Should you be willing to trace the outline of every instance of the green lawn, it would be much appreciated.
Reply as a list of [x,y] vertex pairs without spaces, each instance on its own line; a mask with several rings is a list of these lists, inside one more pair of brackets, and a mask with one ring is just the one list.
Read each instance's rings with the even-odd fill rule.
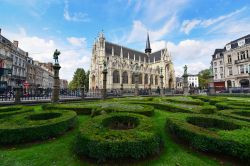
[[[84,159],[79,159],[73,151],[72,147],[77,133],[77,126],[75,128],[61,136],[55,138],[48,141],[42,141],[30,144],[24,144],[16,146],[8,147],[9,148],[4,147],[0,148],[0,166],[30,166],[28,165],[37,166],[70,166],[91,165],[95,165],[95,162]],[[146,160],[133,162],[133,165],[147,165],[154,166],[159,165],[188,166],[199,165],[203,166],[210,165],[233,165],[228,162],[216,159],[215,157],[209,157],[201,153],[194,151],[187,147],[180,144],[177,144],[166,130],[165,127],[167,117],[175,115],[176,113],[159,110],[155,110],[155,114],[151,117],[157,128],[162,135],[164,142],[164,147],[160,155],[147,158]],[[78,123],[82,123],[92,117],[89,115],[78,115]],[[36,105],[35,111],[41,111],[41,107]],[[124,164],[124,161],[118,161],[119,164]],[[106,165],[109,165],[116,162],[106,163]],[[128,163],[125,165],[132,165],[132,163]]]

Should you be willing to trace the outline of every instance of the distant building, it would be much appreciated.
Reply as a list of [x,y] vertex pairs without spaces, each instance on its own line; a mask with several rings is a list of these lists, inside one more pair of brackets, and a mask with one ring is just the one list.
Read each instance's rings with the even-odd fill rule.
[[[92,52],[91,65],[89,79],[89,89],[99,89],[103,88],[103,76],[102,72],[105,67],[107,68],[107,89],[120,89],[121,87],[125,89],[135,89],[135,77],[138,72],[138,87],[141,89],[148,88],[157,89],[160,85],[160,79],[161,71],[164,77],[163,80],[163,88],[175,88],[175,75],[174,66],[172,61],[171,56],[167,48],[164,48],[155,52],[151,53],[151,49],[150,45],[149,36],[147,36],[146,47],[145,52],[143,52],[129,48],[116,44],[106,41],[103,33],[100,33],[98,40],[94,42]],[[106,62],[105,66],[104,65],[104,61]]]
[[[199,82],[198,75],[196,75],[188,74],[188,79],[187,77],[188,81],[188,86],[191,87],[191,86],[194,87],[198,88],[199,86]],[[183,77],[176,77],[176,89],[180,89],[179,90],[183,89],[184,85],[183,81],[184,81]]]
[[60,79],[60,89],[67,89],[68,87],[68,81],[64,79]]
[[198,75],[196,75],[188,74],[188,84],[190,88],[191,86],[194,87],[198,88],[199,86],[199,82]]
[[211,64],[213,69],[215,87],[219,88],[220,87],[249,87],[249,80],[250,74],[249,76],[250,68],[250,34],[248,35],[240,38],[226,44],[224,48],[222,49],[216,49],[213,55],[212,56],[212,60]]

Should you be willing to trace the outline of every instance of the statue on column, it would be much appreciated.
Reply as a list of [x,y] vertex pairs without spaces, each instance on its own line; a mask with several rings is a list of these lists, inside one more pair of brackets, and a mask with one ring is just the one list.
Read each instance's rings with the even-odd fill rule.
[[185,65],[184,68],[184,75],[187,75],[187,65]]
[[57,49],[54,51],[53,58],[55,60],[55,64],[59,64],[58,58],[60,54],[60,50],[59,52]]

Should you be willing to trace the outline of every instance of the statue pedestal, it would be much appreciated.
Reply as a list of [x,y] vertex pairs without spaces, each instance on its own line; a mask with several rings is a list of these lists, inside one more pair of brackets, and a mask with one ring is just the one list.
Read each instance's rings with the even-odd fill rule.
[[81,98],[83,101],[85,96],[83,95],[85,95],[84,92],[84,87],[82,87],[80,88],[81,94]]
[[101,96],[103,100],[106,99],[107,95],[106,85],[107,83],[107,69],[104,69],[102,73],[103,73],[103,88],[101,92]]
[[183,76],[183,88],[184,94],[185,96],[189,95],[188,88],[188,76],[189,75],[185,74]]
[[55,64],[53,65],[54,73],[54,83],[52,91],[52,95],[51,102],[54,103],[58,103],[59,101],[60,86],[59,71],[61,67],[59,64]]
[[160,75],[160,82],[161,80],[160,85],[160,95],[163,96],[164,96],[163,85],[163,75]]
[[209,86],[208,95],[215,95],[216,94],[213,80],[213,76],[211,75],[209,79]]
[[18,87],[15,88],[15,99],[14,103],[18,104],[21,103],[21,90],[22,88],[18,86]]

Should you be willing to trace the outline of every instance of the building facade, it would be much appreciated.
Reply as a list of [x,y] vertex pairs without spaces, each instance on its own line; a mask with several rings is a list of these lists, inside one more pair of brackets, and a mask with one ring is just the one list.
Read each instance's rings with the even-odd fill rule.
[[140,89],[145,89],[150,88],[155,89],[160,87],[160,79],[161,71],[164,77],[163,80],[163,84],[164,88],[175,88],[175,73],[173,64],[171,58],[170,54],[166,48],[160,50],[152,53],[151,52],[149,37],[148,35],[147,37],[145,53],[116,44],[106,41],[103,33],[100,33],[99,37],[94,43],[92,51],[91,65],[89,79],[89,90],[99,89],[103,89],[103,76],[102,72],[104,68],[104,62],[106,63],[107,71],[107,89],[135,89],[135,74],[139,73],[138,74],[139,81],[138,85]]
[[[242,37],[231,42],[225,45],[224,49],[216,49],[215,52],[212,56],[212,62],[211,62],[214,74],[214,78],[215,86],[217,85],[215,84],[221,84],[220,85],[228,88],[231,87],[249,87],[250,77],[249,73],[250,69],[250,35],[245,35],[247,36]],[[219,50],[219,52],[217,51],[216,50]]]

